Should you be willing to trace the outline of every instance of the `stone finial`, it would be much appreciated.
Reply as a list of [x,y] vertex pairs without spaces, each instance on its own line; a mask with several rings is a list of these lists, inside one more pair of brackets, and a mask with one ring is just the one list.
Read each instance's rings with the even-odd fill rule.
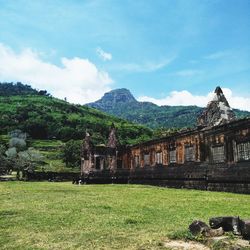
[[214,126],[219,125],[230,122],[230,121],[235,120],[236,117],[226,98],[223,93],[222,89],[218,86],[217,86],[214,92],[214,98],[209,102],[207,106],[204,110],[202,114],[198,117],[197,121],[197,125],[205,127],[210,126]]
[[221,86],[217,86],[214,92],[214,93],[218,95],[223,94],[223,92],[221,88],[219,87]]
[[85,137],[83,141],[81,153],[82,155],[85,159],[90,158],[88,157],[92,154],[93,148],[93,144],[91,140],[91,136],[87,131],[86,129],[86,132]]

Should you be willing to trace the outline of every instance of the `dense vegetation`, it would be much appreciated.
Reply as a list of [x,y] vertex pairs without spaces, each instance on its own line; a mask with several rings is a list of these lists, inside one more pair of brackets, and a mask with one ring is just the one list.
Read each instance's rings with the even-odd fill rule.
[[3,82],[5,83],[0,83],[0,96],[5,96],[22,95],[49,95],[46,90],[42,90],[38,91],[39,90],[34,89],[29,85],[25,85],[20,82],[15,83],[11,83]]
[[[66,141],[72,139],[80,139],[84,138],[86,129],[90,132],[95,143],[105,143],[108,137],[110,127],[113,122],[118,130],[121,143],[129,144],[149,139],[152,135],[152,131],[145,127],[127,122],[126,121],[101,112],[86,106],[74,105],[47,95],[47,91],[40,92],[32,89],[28,86],[23,85],[20,83],[16,85],[4,83],[6,84],[0,84],[1,95],[0,93],[0,134],[6,134],[15,129],[19,129],[29,134],[34,139],[58,139]],[[11,95],[11,89],[13,89],[13,95]]]
[[113,122],[117,128],[120,142],[123,144],[131,144],[150,139],[153,134],[151,130],[143,126],[130,123],[126,121],[85,106],[69,104],[65,101],[54,98],[48,94],[46,90],[39,91],[32,88],[28,85],[8,83],[0,83],[0,174],[8,173],[12,171],[17,171],[17,178],[24,170],[35,171],[33,170],[62,172],[69,171],[79,171],[80,163],[80,150],[81,142],[85,135],[86,129],[92,135],[92,139],[95,144],[106,143],[111,125]]
[[[196,125],[196,121],[198,116],[203,110],[203,108],[195,106],[158,106],[152,103],[148,102],[138,102],[127,89],[117,89],[105,94],[103,98],[93,103],[88,104],[89,106],[116,116],[127,120],[133,122],[145,125],[148,127],[155,129],[156,128],[175,128],[192,127]],[[238,118],[250,116],[250,112],[237,110],[234,110]]]
[[169,235],[182,235],[188,230],[188,226],[193,220],[198,219],[207,222],[211,216],[230,215],[250,218],[250,196],[248,195],[191,190],[179,190],[138,185],[87,185],[81,186],[68,183],[58,183],[38,182],[34,183],[22,182],[6,182],[0,184],[0,248],[9,250],[24,249],[143,249],[166,249],[162,246]]

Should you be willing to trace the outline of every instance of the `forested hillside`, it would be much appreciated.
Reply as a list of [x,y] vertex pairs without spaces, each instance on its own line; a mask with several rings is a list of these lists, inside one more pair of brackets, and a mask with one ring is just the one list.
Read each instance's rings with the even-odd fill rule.
[[[195,106],[158,106],[152,103],[148,102],[138,102],[132,95],[129,90],[125,89],[117,89],[111,91],[107,93],[99,100],[93,103],[87,105],[116,116],[127,120],[133,122],[145,125],[148,127],[155,129],[162,128],[175,128],[192,127],[196,125],[196,121],[198,116],[203,110],[203,108]],[[234,110],[236,114],[237,118],[250,117],[250,112],[246,111]]]
[[25,85],[20,82],[15,83],[11,82],[12,83],[3,82],[5,83],[0,83],[0,96],[7,96],[26,95],[44,95],[49,96],[49,95],[46,90],[42,90],[38,91],[39,90],[34,89],[29,85]]
[[108,137],[109,130],[112,123],[117,127],[121,143],[125,143],[127,144],[134,143],[151,138],[152,134],[151,130],[140,125],[130,123],[126,121],[101,112],[87,106],[75,105],[68,103],[65,101],[57,99],[48,95],[46,91],[38,91],[33,89],[29,86],[21,84],[3,83],[5,84],[0,84],[0,134],[6,134],[15,129],[20,129],[23,131],[28,133],[33,139],[58,139],[66,141],[70,139],[83,139],[86,129],[90,132],[95,143],[105,143]]

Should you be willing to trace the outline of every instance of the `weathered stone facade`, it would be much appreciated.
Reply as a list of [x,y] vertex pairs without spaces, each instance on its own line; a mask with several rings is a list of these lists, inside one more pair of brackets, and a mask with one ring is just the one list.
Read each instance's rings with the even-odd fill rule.
[[82,171],[84,182],[97,183],[101,182],[106,183],[112,182],[123,183],[142,183],[159,185],[173,187],[180,187],[239,192],[250,193],[250,118],[236,120],[233,112],[230,108],[226,99],[223,94],[221,89],[216,87],[214,100],[209,103],[203,113],[198,119],[198,125],[195,129],[183,131],[167,137],[149,141],[131,146],[123,147],[119,146],[114,126],[112,126],[107,147],[96,147],[91,151],[89,146],[89,137],[85,138],[83,150]]
[[112,124],[108,140],[107,146],[101,145],[94,146],[91,140],[90,134],[86,132],[86,135],[82,145],[81,156],[81,175],[87,175],[90,173],[106,170],[113,172],[120,168],[124,168],[123,162],[124,154],[123,156],[124,151],[124,147],[120,146],[119,140],[116,135],[116,130],[114,124]]
[[95,167],[94,164],[93,160],[94,152],[94,146],[91,140],[91,138],[90,134],[86,131],[86,135],[84,140],[83,141],[81,152],[81,175],[82,175],[89,172]]
[[202,126],[204,127],[220,125],[236,119],[236,117],[233,111],[230,107],[228,102],[225,97],[220,87],[219,86],[215,89],[214,93],[215,93],[212,101],[208,103],[207,107],[206,108],[202,114],[198,117],[197,124],[198,126]]
[[241,119],[243,120],[234,121],[230,123],[210,128],[205,128],[190,130],[185,132],[177,133],[175,135],[147,142],[132,146],[129,149],[131,161],[130,168],[135,168],[149,166],[153,167],[160,164],[165,166],[176,165],[180,165],[192,163],[205,163],[212,164],[221,163],[234,164],[240,161],[250,161],[250,149],[249,145],[250,139],[250,119]]

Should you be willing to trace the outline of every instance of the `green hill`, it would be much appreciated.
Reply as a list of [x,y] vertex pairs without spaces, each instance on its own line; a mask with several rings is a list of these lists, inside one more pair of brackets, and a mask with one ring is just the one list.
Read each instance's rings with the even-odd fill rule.
[[[127,120],[133,122],[141,124],[154,129],[159,128],[175,128],[192,127],[196,125],[196,120],[198,116],[203,110],[203,108],[195,106],[158,106],[152,103],[148,102],[138,102],[132,95],[129,90],[125,89],[117,89],[109,92],[104,95],[101,99],[95,102],[88,104],[89,107],[92,107],[97,109]],[[238,118],[248,117],[250,116],[250,112],[246,111],[234,110]]]
[[78,105],[74,105],[62,100],[52,97],[45,91],[38,91],[33,89],[28,85],[8,83],[0,83],[0,134],[6,134],[15,129],[20,129],[25,132],[26,132],[34,139],[57,139],[66,141],[70,139],[78,140],[84,138],[86,128],[92,135],[93,141],[96,143],[105,143],[108,137],[110,126],[113,122],[117,128],[121,143],[126,144],[134,143],[151,138],[152,134],[151,130],[143,126],[131,123],[104,113],[90,107]]

